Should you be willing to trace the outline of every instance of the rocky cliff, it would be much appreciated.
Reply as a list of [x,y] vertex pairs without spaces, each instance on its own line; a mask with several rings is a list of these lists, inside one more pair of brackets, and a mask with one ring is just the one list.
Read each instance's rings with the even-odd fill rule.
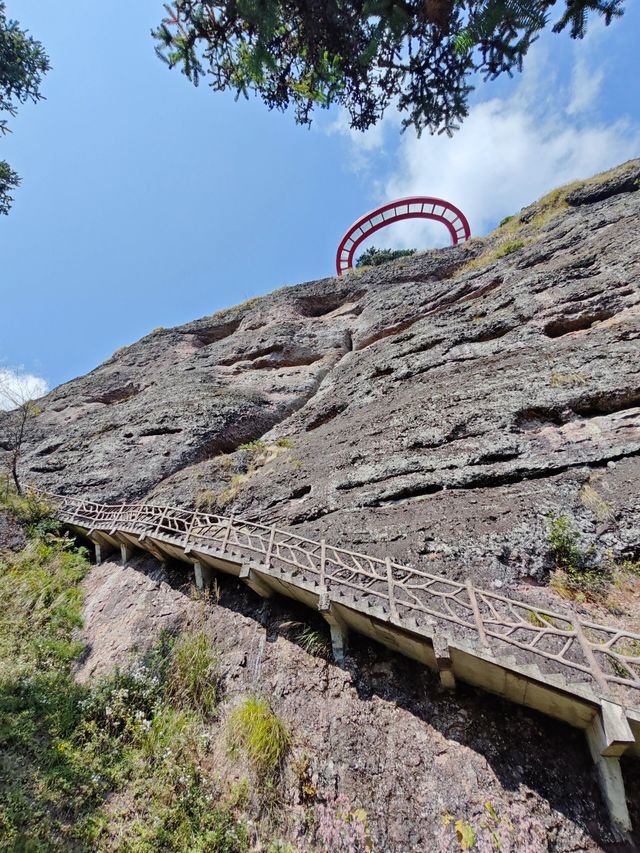
[[146,496],[183,505],[200,503],[289,526],[352,548],[380,551],[457,576],[469,572],[481,583],[510,584],[524,577],[543,578],[542,523],[549,512],[573,513],[585,532],[618,555],[636,555],[640,538],[637,479],[640,468],[639,264],[640,161],[634,161],[588,184],[558,192],[524,210],[487,238],[364,271],[289,288],[172,330],[158,330],[117,354],[93,372],[56,389],[42,401],[42,413],[34,422],[21,469],[24,480],[54,490],[116,501]]
[[[640,160],[588,181],[556,191],[513,217],[488,237],[367,270],[288,288],[175,329],[157,330],[90,373],[53,391],[41,403],[42,413],[33,420],[21,464],[22,480],[54,491],[116,501],[144,497],[176,505],[197,505],[267,521],[331,543],[395,559],[537,600],[555,596],[546,583],[553,564],[548,545],[549,514],[570,518],[595,563],[640,560],[640,240]],[[223,645],[231,679],[245,689],[258,678],[307,739],[317,783],[366,807],[377,844],[383,850],[444,850],[456,837],[438,822],[446,814],[486,823],[486,800],[515,827],[508,850],[613,850],[582,737],[547,721],[466,690],[452,697],[440,694],[421,667],[356,643],[345,672],[305,654],[278,625],[285,621],[286,603],[261,611],[250,593],[228,587],[210,619],[211,631]],[[155,633],[160,624],[188,621],[190,606],[179,576],[156,578],[147,563],[136,568],[97,570],[88,590],[86,631],[93,637],[86,671],[103,667]],[[638,626],[637,585],[630,581],[613,603],[582,601],[582,607],[615,609],[615,619]],[[627,786],[638,821],[637,771],[629,766]],[[144,605],[131,610],[131,603],[139,585],[145,589]]]

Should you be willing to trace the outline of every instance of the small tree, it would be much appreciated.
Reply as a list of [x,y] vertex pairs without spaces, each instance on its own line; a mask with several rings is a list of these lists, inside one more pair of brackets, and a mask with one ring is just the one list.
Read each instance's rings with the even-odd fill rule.
[[34,399],[42,389],[42,382],[34,377],[23,377],[17,382],[11,382],[7,377],[0,374],[0,409],[8,409],[0,424],[0,447],[8,452],[8,468],[10,477],[14,484],[18,495],[23,493],[18,471],[20,461],[25,440],[28,436],[30,424],[42,411]]

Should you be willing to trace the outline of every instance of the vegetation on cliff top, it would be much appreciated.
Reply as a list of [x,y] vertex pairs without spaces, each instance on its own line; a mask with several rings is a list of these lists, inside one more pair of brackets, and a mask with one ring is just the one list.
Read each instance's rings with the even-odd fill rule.
[[355,266],[358,268],[369,266],[378,266],[399,258],[410,256],[416,253],[417,249],[400,249],[396,250],[386,249],[379,249],[372,245],[370,248],[366,250],[357,258]]

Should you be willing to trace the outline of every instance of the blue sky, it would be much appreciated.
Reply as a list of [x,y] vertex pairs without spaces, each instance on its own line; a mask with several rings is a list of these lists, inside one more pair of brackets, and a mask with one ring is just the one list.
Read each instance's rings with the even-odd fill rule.
[[[485,233],[500,219],[562,181],[585,176],[640,153],[640,60],[637,49],[640,15],[637,3],[609,29],[597,24],[583,43],[548,34],[535,46],[523,76],[478,86],[469,119],[453,139],[399,133],[397,116],[389,114],[382,125],[363,136],[349,131],[339,110],[320,114],[310,130],[296,126],[291,114],[270,113],[257,101],[240,101],[194,86],[156,59],[149,32],[162,16],[161,0],[112,0],[100,4],[81,1],[7,0],[7,11],[46,45],[53,67],[43,86],[47,101],[22,109],[0,151],[24,179],[10,216],[0,220],[0,297],[0,380],[22,372],[41,378],[50,387],[92,369],[117,349],[159,326],[174,326],[281,286],[333,274],[336,244],[351,221],[380,202],[411,193],[442,194],[468,213],[474,234]],[[376,244],[429,246],[442,242],[442,233],[409,223],[376,235]]]

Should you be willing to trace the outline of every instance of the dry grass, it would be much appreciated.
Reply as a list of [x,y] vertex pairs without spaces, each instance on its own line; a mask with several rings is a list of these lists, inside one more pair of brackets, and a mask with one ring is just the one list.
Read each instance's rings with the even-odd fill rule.
[[555,388],[568,388],[581,387],[589,384],[590,377],[586,374],[575,371],[571,372],[565,372],[553,371],[551,375],[549,383],[550,387]]
[[458,269],[457,276],[485,267],[516,250],[508,248],[516,244],[521,244],[519,248],[533,242],[538,232],[547,226],[570,207],[567,198],[573,191],[586,186],[596,186],[626,171],[625,164],[600,174],[583,181],[573,181],[553,190],[532,204],[522,209],[519,213],[504,218],[498,227],[485,238],[480,238],[489,245],[480,255]]
[[603,522],[611,520],[615,514],[612,507],[596,490],[590,483],[585,483],[580,490],[579,497],[582,504],[594,514],[598,521]]

